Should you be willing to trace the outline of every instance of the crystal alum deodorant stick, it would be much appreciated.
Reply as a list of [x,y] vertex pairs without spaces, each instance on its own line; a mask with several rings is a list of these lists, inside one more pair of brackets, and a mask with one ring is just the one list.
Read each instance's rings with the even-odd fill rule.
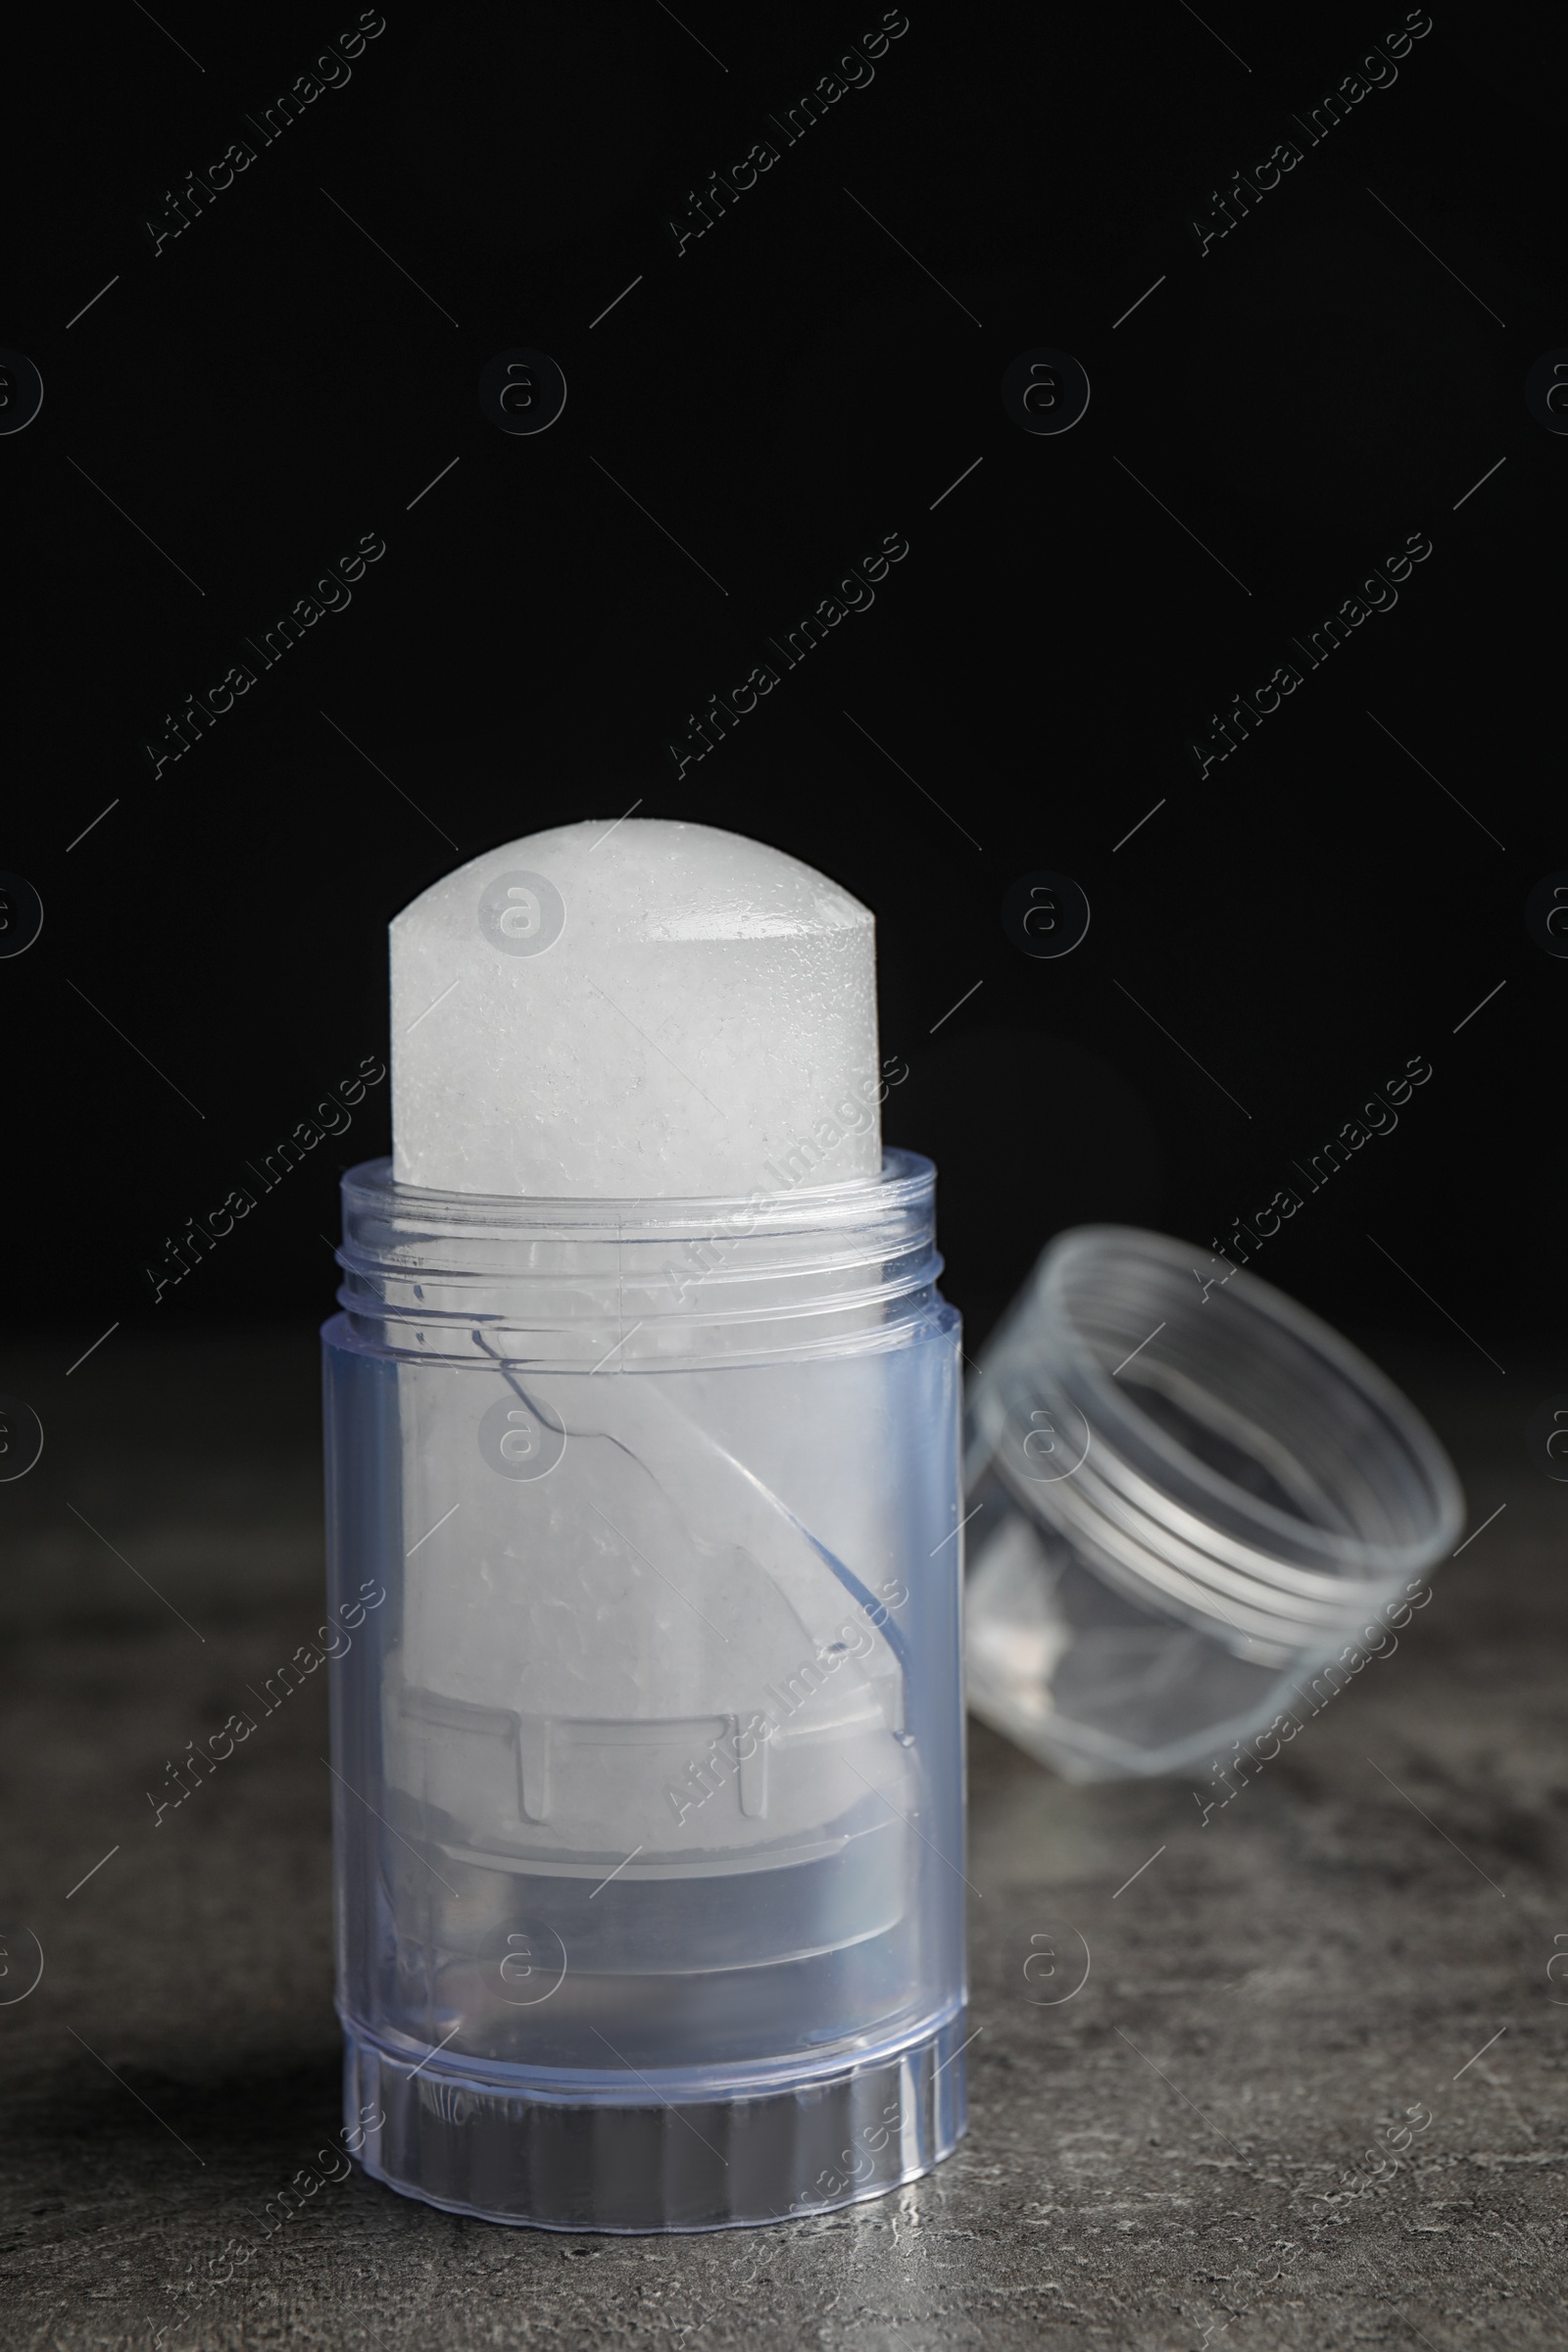
[[633,819],[542,832],[471,861],[417,898],[391,926],[394,1153],[344,1178],[341,1310],[324,1329],[330,1575],[334,1600],[383,1587],[387,1595],[332,1669],[338,2004],[345,2034],[345,2104],[375,2177],[450,2211],[571,2230],[691,2230],[785,2218],[877,2194],[941,2160],[963,2129],[962,1740],[958,1518],[958,1316],[939,1296],[930,1163],[882,1146],[872,917],[825,877],[763,846],[700,826]]

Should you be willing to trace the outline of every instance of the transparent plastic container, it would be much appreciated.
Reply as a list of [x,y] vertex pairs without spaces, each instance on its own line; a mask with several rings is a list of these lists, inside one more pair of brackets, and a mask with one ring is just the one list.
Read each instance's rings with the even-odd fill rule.
[[371,2120],[362,2161],[391,2186],[462,2214],[571,2230],[695,2230],[784,2218],[879,2194],[948,2155],[963,2128],[964,1984],[958,1316],[938,1295],[930,1163],[890,1152],[880,1179],[747,1201],[564,1201],[439,1194],[396,1185],[383,1161],[345,1176],[342,1310],[324,1329],[330,1596],[353,1642],[333,1668],[338,2000],[346,2041],[345,2114]]
[[1074,1781],[1219,1768],[1302,1690],[1343,1687],[1346,1653],[1386,1646],[1427,1569],[1453,1549],[1465,1513],[1459,1483],[1437,1438],[1386,1376],[1329,1327],[1269,1285],[1237,1269],[1216,1280],[1208,1254],[1152,1232],[1107,1227],[1071,1230],[1054,1241],[984,1350],[966,1407],[968,1697],[976,1714]]

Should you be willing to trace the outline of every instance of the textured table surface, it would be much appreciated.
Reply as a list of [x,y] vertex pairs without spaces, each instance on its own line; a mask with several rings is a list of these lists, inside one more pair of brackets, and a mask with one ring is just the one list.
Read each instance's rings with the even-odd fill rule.
[[5,2202],[0,2341],[7,2347],[680,2345],[1274,2347],[1562,2345],[1568,2167],[1568,1986],[1546,1973],[1568,1941],[1563,1533],[1568,1494],[1529,1466],[1521,1427],[1544,1376],[1392,1360],[1455,1451],[1477,1526],[1507,1506],[1444,1574],[1394,1656],[1375,1662],[1206,1828],[1187,1785],[1067,1788],[977,1727],[971,1741],[972,1993],[969,2137],[937,2176],[846,2214],[760,2230],[682,2239],[571,2238],[463,2222],[399,2198],[360,2174],[323,2185],[236,2282],[197,2308],[190,2285],[338,2129],[338,2045],[331,2001],[325,1691],[308,1686],[185,1807],[155,1830],[145,1792],[315,1629],[320,1577],[314,1339],[186,1337],[155,1351],[122,1336],[64,1388],[65,1347],[11,1351],[9,1385],[37,1404],[50,1439],[36,1471],[1,1494],[5,1699],[0,1768],[7,1994],[45,1960],[36,1990],[0,2008]]

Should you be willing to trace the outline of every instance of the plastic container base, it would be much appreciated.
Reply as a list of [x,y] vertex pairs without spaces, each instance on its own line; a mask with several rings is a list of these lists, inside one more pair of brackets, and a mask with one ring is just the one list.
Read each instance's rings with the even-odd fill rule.
[[366,2133],[361,2159],[368,2174],[399,2192],[452,2212],[508,2225],[576,2232],[662,2233],[752,2227],[822,2213],[878,2196],[928,2172],[953,2152],[965,2128],[963,2009],[919,2038],[828,2074],[723,2097],[664,2099],[651,2077],[642,2104],[574,2101],[530,2090],[507,2070],[469,2068],[394,2052],[351,2022],[345,2025],[345,2116]]

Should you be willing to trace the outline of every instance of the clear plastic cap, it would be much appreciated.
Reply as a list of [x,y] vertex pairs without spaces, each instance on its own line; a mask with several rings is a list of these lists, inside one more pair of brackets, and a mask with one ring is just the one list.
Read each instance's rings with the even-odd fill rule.
[[[1241,1270],[1203,1281],[1204,1253],[1170,1238],[1127,1227],[1073,1229],[1053,1243],[986,1349],[968,1399],[967,1486],[989,1514],[974,1524],[970,1591],[971,1704],[1037,1752],[1080,1770],[1166,1771],[1227,1734],[1387,1609],[1456,1542],[1465,1515],[1461,1489],[1440,1442],[1397,1389],[1355,1348],[1275,1288]],[[1105,1671],[1086,1676],[1089,1638]]]

